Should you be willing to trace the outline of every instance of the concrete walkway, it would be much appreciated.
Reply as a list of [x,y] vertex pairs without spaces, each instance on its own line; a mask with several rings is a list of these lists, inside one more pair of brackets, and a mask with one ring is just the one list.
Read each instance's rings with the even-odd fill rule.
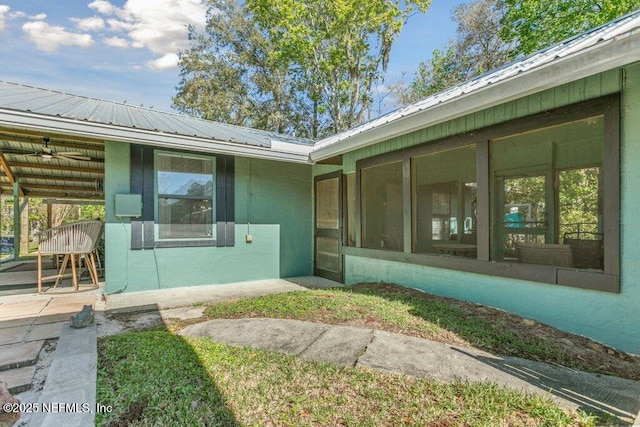
[[451,381],[457,378],[467,381],[490,381],[511,389],[549,396],[561,407],[570,410],[602,411],[615,416],[620,423],[633,424],[640,407],[640,382],[577,371],[559,366],[511,357],[500,357],[475,349],[449,345],[404,335],[377,330],[340,326],[334,326],[295,320],[255,318],[242,319],[219,319],[191,325],[180,331],[181,335],[210,337],[216,341],[237,346],[247,346],[294,355],[307,359],[384,371],[390,373],[432,378],[439,381]]
[[[510,388],[551,396],[560,406],[569,409],[601,410],[615,416],[622,424],[640,423],[640,383],[613,377],[596,375],[523,359],[500,357],[477,350],[438,343],[398,334],[369,329],[328,325],[291,320],[263,319],[237,319],[233,320],[215,320],[192,325],[182,331],[183,335],[206,336],[232,345],[258,347],[319,361],[326,361],[346,366],[354,366],[400,374],[430,377],[440,381],[449,381],[455,378],[473,381],[492,381]],[[50,425],[80,426],[92,424],[95,416],[95,385],[97,358],[96,341],[102,323],[110,320],[98,313],[97,325],[81,330],[71,330],[61,316],[70,317],[67,311],[57,317],[49,311],[48,318],[55,321],[60,339],[42,392],[28,397],[24,402],[36,402],[40,405],[70,403],[61,410],[21,418],[19,422],[28,421],[31,426]],[[62,307],[73,297],[93,299],[96,310],[107,313],[153,311],[161,318],[199,318],[204,308],[191,305],[197,302],[211,302],[314,288],[327,288],[338,284],[315,276],[285,280],[281,279],[126,294],[104,295],[100,293],[68,296],[58,302],[43,296],[44,305],[35,297],[32,308],[26,300],[23,315],[16,318],[17,323],[5,323],[11,327],[19,327],[23,317],[31,317],[30,326],[35,325],[45,306]],[[2,297],[0,301],[0,314],[9,313],[2,310],[16,301]],[[73,306],[74,313],[82,307],[79,299]]]

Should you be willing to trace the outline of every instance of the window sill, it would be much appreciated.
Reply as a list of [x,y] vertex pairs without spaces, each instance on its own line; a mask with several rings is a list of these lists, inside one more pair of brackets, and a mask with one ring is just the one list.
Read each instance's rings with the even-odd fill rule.
[[202,240],[165,240],[155,241],[155,247],[158,248],[187,247],[214,247],[218,245],[215,239],[204,239]]
[[620,292],[619,275],[606,274],[602,271],[590,270],[582,270],[530,264],[522,264],[509,262],[479,261],[475,259],[448,255],[424,254],[409,253],[342,246],[342,254],[347,255],[405,263],[494,276],[508,278],[568,286],[577,288],[616,293]]

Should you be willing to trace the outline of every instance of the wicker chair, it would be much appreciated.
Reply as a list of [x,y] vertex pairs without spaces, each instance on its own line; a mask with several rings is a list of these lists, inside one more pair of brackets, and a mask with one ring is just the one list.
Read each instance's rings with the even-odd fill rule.
[[[77,265],[83,257],[92,280],[93,288],[98,288],[98,274],[96,269],[95,250],[101,235],[103,225],[101,221],[92,220],[66,224],[48,229],[38,234],[37,238],[39,242],[37,256],[38,293],[42,293],[42,280],[56,279],[53,288],[57,287],[63,278],[71,277],[74,290],[79,291]],[[63,255],[63,260],[56,275],[46,277],[42,277],[42,255]],[[65,274],[67,266],[70,262],[72,272]]]

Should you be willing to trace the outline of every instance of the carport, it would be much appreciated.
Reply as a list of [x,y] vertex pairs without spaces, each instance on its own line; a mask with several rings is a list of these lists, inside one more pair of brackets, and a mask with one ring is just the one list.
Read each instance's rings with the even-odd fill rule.
[[53,133],[42,130],[29,130],[0,127],[0,198],[13,197],[13,233],[8,236],[0,234],[6,240],[13,239],[15,259],[28,254],[29,230],[28,208],[30,199],[41,198],[47,207],[47,221],[46,228],[52,225],[51,211],[54,204],[104,204],[103,186],[104,176],[104,142],[99,140]]

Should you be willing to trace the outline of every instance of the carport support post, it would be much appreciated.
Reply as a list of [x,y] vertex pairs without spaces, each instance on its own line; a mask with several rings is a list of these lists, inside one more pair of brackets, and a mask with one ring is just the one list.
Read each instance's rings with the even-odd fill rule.
[[13,198],[14,230],[14,260],[19,259],[21,251],[20,239],[21,231],[21,223],[19,189],[19,185],[16,178],[13,187]]
[[22,201],[20,205],[20,253],[28,256],[29,250],[29,199],[25,196]]
[[52,203],[51,205],[50,201],[47,201],[46,207],[47,213],[47,225],[46,227],[47,229],[52,228]]
[[22,254],[28,254],[29,250],[28,246],[29,242],[28,238],[29,234],[28,230],[29,226],[28,210],[28,198],[24,196],[21,204],[20,201],[20,189],[18,180],[16,177],[13,188],[14,212],[14,259],[19,259]]

